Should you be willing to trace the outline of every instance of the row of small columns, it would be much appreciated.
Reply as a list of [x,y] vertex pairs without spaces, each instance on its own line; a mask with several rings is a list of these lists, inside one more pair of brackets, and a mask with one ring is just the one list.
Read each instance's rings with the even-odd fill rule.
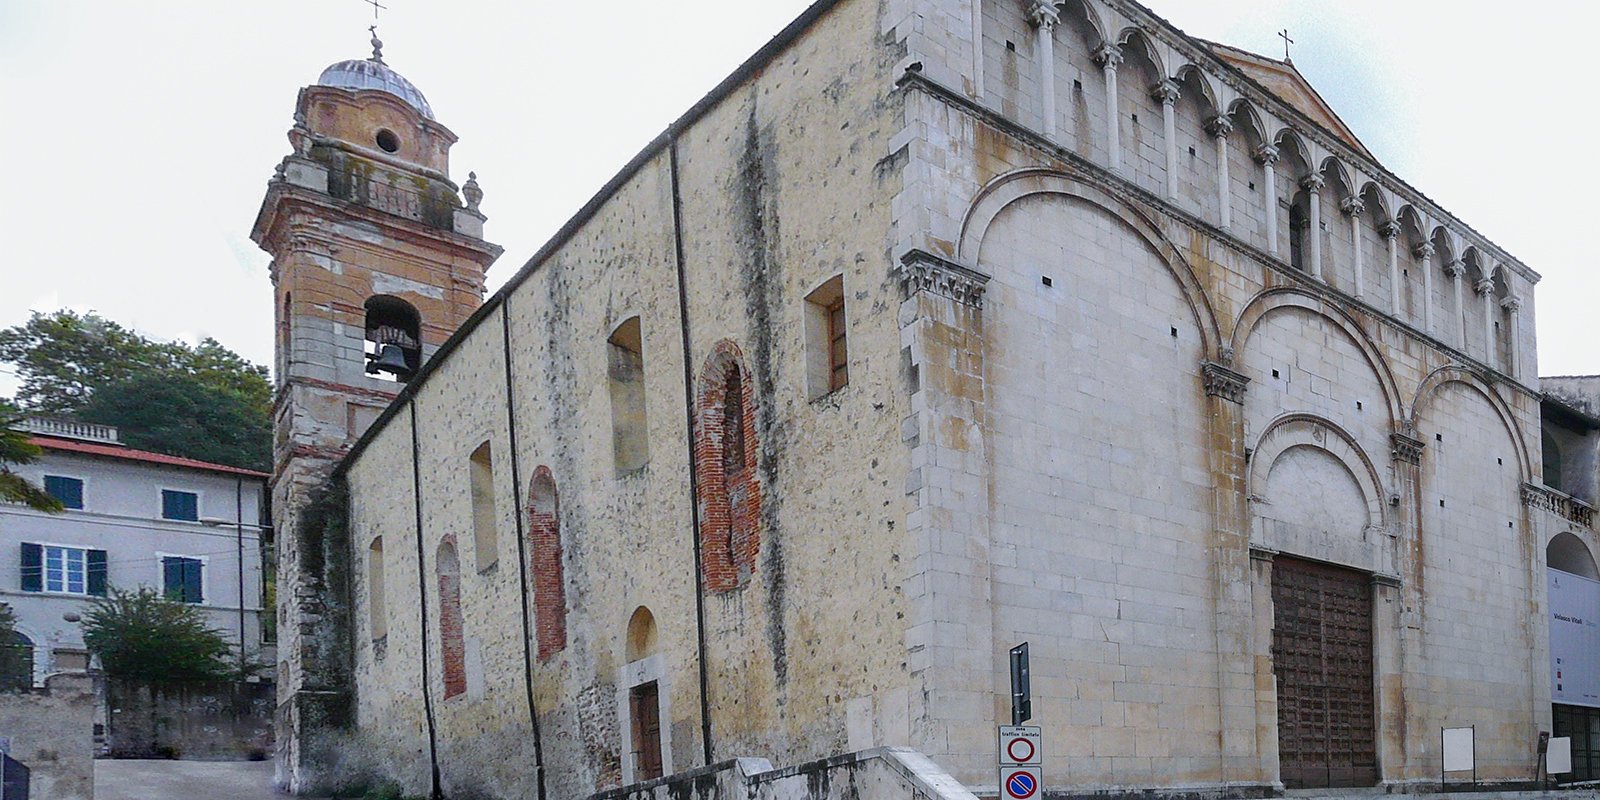
[[[1054,31],[1060,20],[1055,0],[1032,0],[1029,16],[1035,27],[1040,56],[1045,136],[1056,138],[1056,99],[1053,45]],[[1111,171],[1121,172],[1118,69],[1124,58],[1120,47],[1107,42],[1092,55],[1102,67],[1106,89],[1107,149]],[[1166,163],[1166,193],[1169,201],[1179,198],[1175,105],[1180,95],[1179,85],[1167,78],[1151,88],[1151,96],[1162,104]],[[1232,229],[1228,140],[1234,125],[1227,116],[1217,115],[1205,126],[1216,142],[1220,228]],[[1251,155],[1262,166],[1267,214],[1267,250],[1280,256],[1278,226],[1274,221],[1278,202],[1275,166],[1281,155],[1275,146],[1264,142]],[[1344,199],[1339,209],[1350,219],[1354,255],[1356,299],[1365,300],[1365,269],[1361,251],[1360,218],[1365,206],[1357,195]],[[1387,241],[1392,310],[1398,317],[1401,307],[1401,282],[1398,250],[1401,228],[1397,221],[1388,221],[1381,230]],[[1474,289],[1485,297],[1484,316],[1486,363],[1497,369],[1498,354],[1493,333],[1493,281],[1486,277],[1474,283]],[[1456,317],[1462,321],[1457,346],[1465,353],[1467,346],[1461,275],[1466,271],[1460,258],[1445,265],[1445,272],[1452,278]],[[1301,177],[1299,185],[1308,192],[1309,220],[1321,222],[1321,191],[1326,181],[1318,172]],[[1323,281],[1322,236],[1310,235],[1307,251],[1308,271],[1315,280]],[[1424,329],[1435,333],[1431,269],[1423,269]],[[1521,301],[1513,295],[1498,304],[1512,314],[1512,332],[1516,331]],[[1431,242],[1416,246],[1414,253],[1425,261],[1435,253]],[[1516,339],[1513,333],[1512,360],[1516,359]]]

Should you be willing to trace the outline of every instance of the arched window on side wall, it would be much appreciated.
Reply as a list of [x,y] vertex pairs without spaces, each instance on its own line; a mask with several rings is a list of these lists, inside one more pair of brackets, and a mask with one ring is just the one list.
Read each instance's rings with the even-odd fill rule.
[[375,643],[386,639],[387,631],[387,619],[383,538],[379,536],[372,540],[367,553],[367,592],[368,612],[371,638]]
[[1585,543],[1574,534],[1563,532],[1554,536],[1547,547],[1547,567],[1594,580],[1600,580],[1600,569]]
[[698,492],[703,513],[701,529],[702,565],[707,590],[714,593],[733,591],[746,584],[755,569],[760,546],[759,531],[762,503],[762,489],[757,468],[760,450],[755,423],[754,391],[737,346],[723,340],[705,362],[697,383],[697,407],[700,419],[695,432],[694,456],[700,477]]
[[18,691],[32,688],[34,684],[35,653],[34,644],[25,634],[12,630],[9,640],[0,642],[0,692]]
[[608,371],[612,418],[614,463],[618,475],[643,468],[649,461],[648,435],[641,320],[636,316],[620,324],[608,339]]
[[460,565],[453,536],[446,536],[439,546],[436,556],[436,566],[439,600],[440,659],[444,686],[444,698],[449,699],[466,692],[465,649],[464,625],[460,593]]
[[481,573],[496,565],[498,557],[497,515],[495,505],[495,483],[491,443],[485,440],[469,457],[469,481],[476,570]]
[[421,366],[421,317],[415,307],[400,298],[378,294],[365,302],[365,352],[367,361],[366,372],[381,379],[404,382],[410,379]]

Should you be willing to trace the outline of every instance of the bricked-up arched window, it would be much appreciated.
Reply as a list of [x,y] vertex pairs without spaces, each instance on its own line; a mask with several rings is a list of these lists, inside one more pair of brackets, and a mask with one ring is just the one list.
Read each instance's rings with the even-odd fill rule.
[[444,698],[448,699],[464,693],[466,688],[464,624],[460,596],[460,568],[454,535],[447,535],[439,546],[436,556],[436,566],[439,594],[439,625],[441,654],[440,658],[444,684]]
[[539,661],[546,661],[565,648],[567,642],[566,619],[567,613],[557,488],[550,470],[545,466],[539,466],[535,471],[529,492],[528,535],[535,608],[535,631]]
[[469,457],[469,481],[473,528],[473,538],[476,569],[482,573],[496,564],[498,557],[497,516],[495,508],[495,485],[491,444],[486,440]]
[[734,590],[744,584],[753,573],[759,548],[759,524],[763,497],[756,466],[759,451],[752,383],[737,346],[726,340],[718,344],[702,369],[698,383],[697,412],[699,416],[694,447],[700,494],[702,563],[707,590],[716,593]]

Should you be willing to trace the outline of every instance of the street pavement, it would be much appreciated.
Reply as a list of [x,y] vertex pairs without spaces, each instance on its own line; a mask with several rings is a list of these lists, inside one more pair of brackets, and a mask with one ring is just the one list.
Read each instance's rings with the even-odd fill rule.
[[95,800],[287,800],[288,796],[276,793],[272,786],[273,763],[269,761],[253,762],[214,762],[159,760],[101,760],[95,762]]

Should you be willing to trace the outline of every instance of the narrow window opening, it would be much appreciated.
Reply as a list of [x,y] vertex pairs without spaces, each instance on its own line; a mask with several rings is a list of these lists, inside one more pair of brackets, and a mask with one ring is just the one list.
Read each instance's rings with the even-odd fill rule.
[[535,471],[529,494],[529,527],[527,532],[535,606],[535,630],[540,662],[547,662],[565,648],[567,641],[565,587],[557,488],[549,468],[541,465]]
[[632,472],[645,466],[649,459],[641,318],[636,316],[620,324],[608,338],[608,363],[609,391],[611,403],[614,465],[618,474]]
[[744,470],[745,437],[743,385],[742,376],[739,370],[732,368],[726,370],[723,391],[723,474],[724,480],[730,481]]
[[1073,84],[1073,89],[1075,93],[1081,93],[1083,90],[1083,86],[1081,80],[1077,79],[1074,79]]
[[1132,113],[1131,118],[1133,123],[1137,124],[1139,120],[1138,113]]
[[1016,52],[1016,47],[1014,42],[1010,40],[1006,40],[1005,45],[1007,50],[1012,52]]
[[498,558],[497,535],[497,516],[495,506],[495,485],[491,444],[485,440],[469,457],[469,481],[474,539],[474,553],[477,570],[481,573],[496,565]]
[[1041,276],[1041,282],[1043,286],[1048,287],[1053,287],[1053,279],[1049,276]]
[[1364,406],[1362,401],[1356,401],[1356,406],[1358,411],[1363,410]]
[[847,313],[843,289],[842,276],[834,276],[806,297],[807,370],[810,399],[816,399],[846,386],[849,382]]
[[1279,370],[1275,369],[1271,373],[1274,379],[1280,378],[1280,374]]
[[1188,153],[1190,157],[1195,157],[1197,154],[1196,148],[1191,145],[1188,149]]
[[1170,336],[1173,338],[1178,338],[1179,333],[1177,327],[1170,327]]
[[1254,181],[1250,181],[1248,184],[1249,189],[1252,191],[1256,190],[1256,185]]
[[371,639],[375,642],[385,639],[387,634],[387,618],[385,580],[384,549],[382,536],[373,538],[368,550],[367,571],[368,616],[371,630]]

